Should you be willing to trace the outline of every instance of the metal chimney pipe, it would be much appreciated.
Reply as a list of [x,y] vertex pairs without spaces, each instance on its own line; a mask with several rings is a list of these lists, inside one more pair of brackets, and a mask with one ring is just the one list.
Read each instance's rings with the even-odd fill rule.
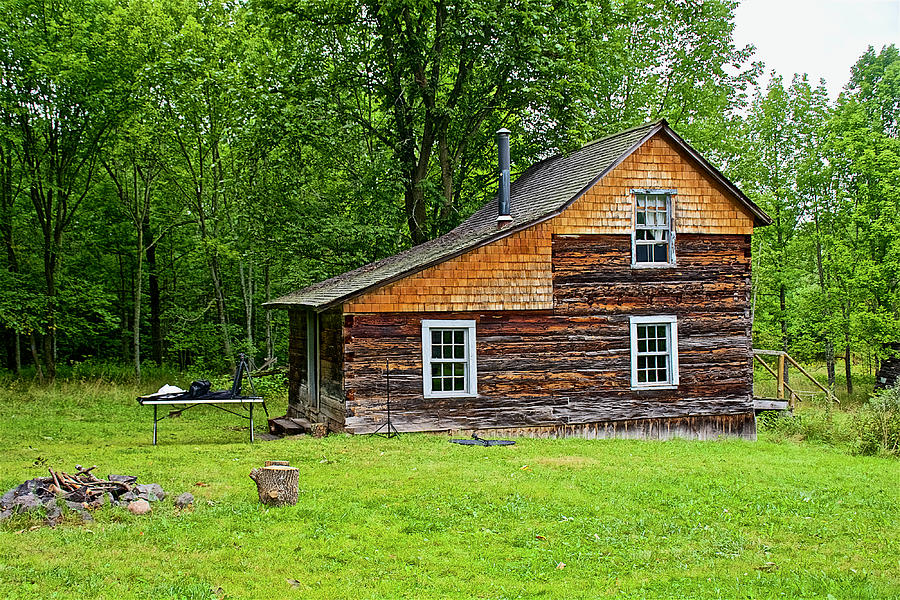
[[497,138],[499,165],[498,215],[497,220],[498,228],[502,228],[509,224],[512,220],[510,213],[510,154],[509,139],[510,131],[504,128],[496,132]]

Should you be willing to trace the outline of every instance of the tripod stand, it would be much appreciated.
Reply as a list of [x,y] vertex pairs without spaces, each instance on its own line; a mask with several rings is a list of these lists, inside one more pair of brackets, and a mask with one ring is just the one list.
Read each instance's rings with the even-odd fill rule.
[[[389,359],[386,362],[385,378],[386,376],[386,400],[387,420],[374,431],[374,434],[384,437],[391,438],[400,434],[392,423],[391,418],[390,391],[390,364]],[[381,429],[385,429],[384,433]]]

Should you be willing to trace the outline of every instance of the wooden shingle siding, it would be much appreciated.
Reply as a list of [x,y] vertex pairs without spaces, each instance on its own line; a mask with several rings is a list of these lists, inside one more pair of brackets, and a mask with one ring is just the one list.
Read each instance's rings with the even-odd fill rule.
[[347,313],[482,310],[518,310],[547,309],[552,307],[551,229],[548,224],[540,224],[493,243],[470,251],[460,256],[353,299],[344,306]]
[[[555,309],[536,311],[468,311],[441,314],[445,319],[474,319],[477,324],[478,398],[423,399],[422,390],[421,319],[433,317],[431,313],[392,313],[344,315],[345,348],[346,429],[356,433],[371,432],[386,419],[384,363],[390,359],[393,422],[400,431],[505,428],[563,428],[602,422],[732,416],[728,426],[750,437],[756,433],[741,425],[752,413],[751,388],[749,290],[749,238],[745,236],[685,235],[677,238],[678,270],[632,270],[627,260],[630,238],[625,235],[596,235],[554,238],[553,245]],[[680,384],[676,390],[635,391],[630,388],[629,315],[666,313],[678,316]]]
[[552,221],[554,234],[601,234],[630,233],[632,229],[633,189],[673,189],[678,192],[674,197],[676,233],[752,234],[753,219],[749,212],[707,175],[696,168],[689,157],[685,156],[665,137],[658,134],[634,152]]

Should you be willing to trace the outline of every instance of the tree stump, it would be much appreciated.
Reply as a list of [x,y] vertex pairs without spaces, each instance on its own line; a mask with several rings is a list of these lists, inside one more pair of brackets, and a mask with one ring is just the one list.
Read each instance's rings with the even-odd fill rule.
[[[249,476],[257,484],[259,500],[266,505],[273,506],[296,505],[299,491],[299,469],[282,464],[273,464],[260,468],[253,468]],[[268,461],[272,462],[285,462],[283,461]]]

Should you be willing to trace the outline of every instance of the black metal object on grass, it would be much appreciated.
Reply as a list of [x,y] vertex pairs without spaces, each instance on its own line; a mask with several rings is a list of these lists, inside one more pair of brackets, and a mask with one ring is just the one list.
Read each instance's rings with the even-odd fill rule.
[[478,435],[473,433],[472,435],[472,439],[451,439],[450,442],[462,445],[494,446],[505,446],[514,445],[516,441],[508,440],[489,440],[478,437]]

